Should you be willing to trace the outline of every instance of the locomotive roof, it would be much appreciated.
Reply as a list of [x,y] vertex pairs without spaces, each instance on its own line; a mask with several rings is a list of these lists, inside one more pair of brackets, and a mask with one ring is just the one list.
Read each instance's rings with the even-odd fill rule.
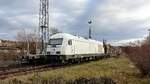
[[52,34],[51,39],[56,38],[62,38],[73,39],[83,41],[89,41],[93,43],[95,43],[104,44],[102,42],[90,39],[87,39],[83,37],[79,36],[77,36],[65,33],[58,33],[53,35]]

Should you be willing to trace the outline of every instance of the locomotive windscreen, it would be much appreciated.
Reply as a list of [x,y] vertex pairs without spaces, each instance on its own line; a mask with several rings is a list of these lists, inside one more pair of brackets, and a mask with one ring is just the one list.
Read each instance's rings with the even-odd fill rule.
[[62,45],[63,39],[64,38],[58,38],[56,39],[50,39],[49,44],[52,45]]

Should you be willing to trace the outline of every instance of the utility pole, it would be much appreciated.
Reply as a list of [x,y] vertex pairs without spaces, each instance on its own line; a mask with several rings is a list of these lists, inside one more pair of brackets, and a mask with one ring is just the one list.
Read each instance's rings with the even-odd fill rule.
[[46,55],[46,47],[49,37],[49,0],[40,0],[40,4],[39,17],[39,30],[40,44],[40,54],[42,54]]
[[91,23],[92,25],[92,21],[90,20],[88,21],[89,27],[89,39],[93,38],[92,37],[91,33],[92,35],[91,27],[92,29],[92,27]]

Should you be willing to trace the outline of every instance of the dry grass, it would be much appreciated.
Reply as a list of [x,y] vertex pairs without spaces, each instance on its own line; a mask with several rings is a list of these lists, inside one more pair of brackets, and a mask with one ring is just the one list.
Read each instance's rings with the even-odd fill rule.
[[[150,78],[140,78],[138,69],[134,67],[132,63],[126,58],[125,57],[121,57],[119,58],[114,58],[106,59],[98,61],[88,63],[74,66],[60,69],[43,72],[39,73],[35,73],[23,76],[16,77],[7,79],[0,82],[0,84],[36,84],[53,84],[49,82],[51,81],[55,81],[55,84],[62,84],[65,82],[63,81],[74,81],[83,78],[90,79],[95,78],[110,78],[114,80],[117,84],[149,84],[150,80]],[[105,84],[107,83],[103,83],[101,84]],[[99,84],[98,82],[97,84]],[[61,80],[61,83],[60,82]]]

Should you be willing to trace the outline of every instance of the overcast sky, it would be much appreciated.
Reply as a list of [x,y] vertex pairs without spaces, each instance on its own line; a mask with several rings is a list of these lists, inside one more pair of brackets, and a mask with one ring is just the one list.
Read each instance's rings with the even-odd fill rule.
[[[150,0],[49,0],[50,2],[50,26],[53,27],[57,28],[63,32],[74,34],[86,37],[88,36],[88,20],[93,20],[92,29],[93,38],[96,39],[101,40],[104,38],[110,41],[111,42],[117,41],[121,42],[129,40],[138,39],[142,38],[144,36],[148,33],[147,29],[150,28]],[[15,39],[16,33],[23,30],[24,29],[31,32],[38,28],[39,1],[41,0],[0,0],[0,38],[5,39]]]

